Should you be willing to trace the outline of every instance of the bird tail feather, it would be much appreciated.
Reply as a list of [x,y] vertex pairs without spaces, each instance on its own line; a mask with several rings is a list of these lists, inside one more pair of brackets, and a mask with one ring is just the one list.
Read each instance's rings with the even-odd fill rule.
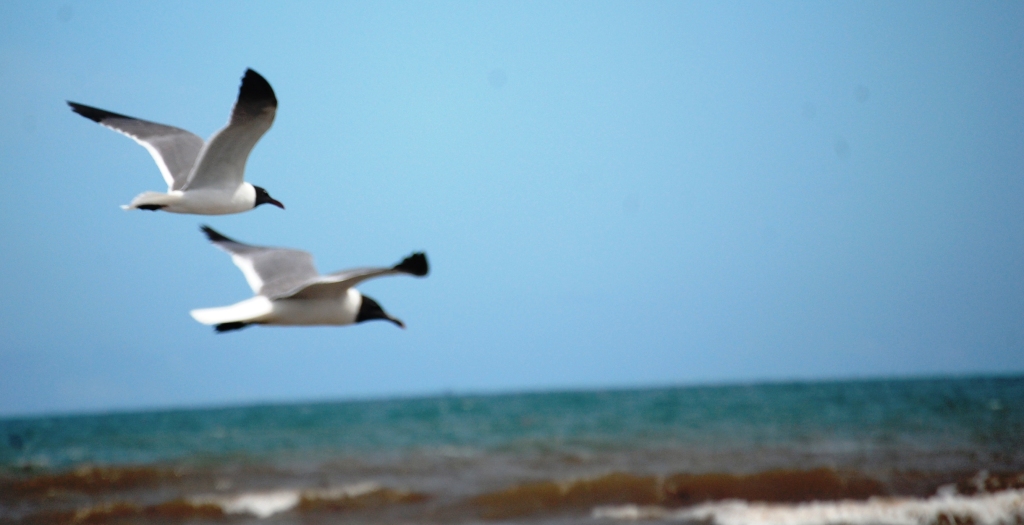
[[174,203],[181,199],[180,195],[150,191],[146,191],[138,195],[127,205],[122,205],[121,208],[125,210],[137,209],[143,206],[148,206],[151,210],[155,207],[164,207]]
[[242,322],[248,323],[265,322],[267,317],[272,311],[272,305],[270,300],[262,296],[258,296],[229,306],[190,310],[190,315],[198,322],[207,325]]

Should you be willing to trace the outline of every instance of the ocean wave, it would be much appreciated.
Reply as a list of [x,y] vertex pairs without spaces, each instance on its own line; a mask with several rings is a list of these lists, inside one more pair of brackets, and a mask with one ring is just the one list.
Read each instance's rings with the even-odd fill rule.
[[479,495],[470,499],[470,504],[476,506],[481,517],[488,519],[508,519],[534,514],[592,508],[597,505],[631,504],[675,507],[716,500],[737,499],[752,501],[791,502],[822,500],[859,499],[885,494],[883,483],[858,474],[837,472],[831,469],[822,468],[810,470],[776,470],[748,475],[739,475],[719,473],[697,474],[678,474],[667,476],[641,476],[617,472],[598,477],[560,481],[543,481],[518,485],[499,491]]
[[660,503],[659,478],[655,476],[640,476],[623,473],[613,473],[596,478],[555,481],[542,481],[517,485],[503,490],[478,495],[469,499],[467,504],[484,519],[504,520],[523,516],[590,507],[599,504],[629,503],[644,504]]
[[365,482],[357,484],[328,489],[304,491],[298,505],[300,511],[340,511],[384,507],[396,504],[420,503],[429,500],[430,496],[424,493],[397,489],[380,486],[372,482]]
[[266,518],[279,513],[294,510],[306,512],[315,511],[341,511],[379,507],[395,504],[414,503],[424,501],[429,497],[425,494],[407,491],[381,486],[373,482],[360,483],[322,489],[292,490],[283,490],[243,493],[230,496],[199,496],[189,500],[197,504],[216,505],[226,514],[248,514],[260,518]]
[[0,480],[0,493],[18,497],[46,496],[55,492],[68,491],[87,493],[96,493],[114,490],[123,490],[151,486],[180,477],[180,472],[146,466],[99,466],[87,465],[65,472],[44,474],[28,477],[9,478]]
[[865,501],[821,501],[797,503],[759,503],[737,500],[730,500],[705,503],[682,509],[673,509],[661,506],[622,505],[616,506],[601,506],[593,509],[591,516],[597,519],[624,521],[654,520],[711,523],[717,525],[985,525],[1018,525],[1024,522],[1024,489],[1011,489],[993,493],[981,492],[971,495],[961,495],[950,489],[929,498],[873,497]]
[[24,517],[17,522],[25,525],[48,524],[86,525],[125,522],[131,523],[138,519],[148,519],[182,521],[206,519],[216,520],[225,517],[223,509],[217,505],[198,503],[181,499],[176,499],[153,505],[140,505],[128,502],[110,502],[82,508],[74,511],[57,511],[41,512]]
[[199,505],[211,505],[221,509],[224,514],[248,514],[261,518],[266,518],[275,514],[291,510],[296,507],[301,499],[301,492],[297,490],[278,490],[274,491],[243,493],[229,496],[203,496],[191,498],[191,503]]
[[178,499],[151,505],[144,505],[123,501],[107,502],[70,511],[56,512],[42,512],[23,517],[21,524],[52,523],[81,525],[116,522],[132,522],[137,519],[158,520],[216,520],[227,516],[244,514],[263,519],[284,512],[292,511],[307,512],[326,511],[333,512],[384,507],[390,505],[422,502],[429,498],[425,494],[384,487],[372,482],[354,484],[322,489],[303,490],[291,489],[257,492],[247,492],[230,495],[204,495]]
[[[371,481],[320,488],[293,488],[280,485],[270,490],[227,493],[194,492],[153,505],[153,496],[175,494],[191,486],[177,477],[172,486],[154,485],[153,490],[120,490],[170,479],[177,474],[160,469],[81,470],[66,474],[22,480],[32,491],[80,488],[81,494],[45,493],[51,495],[23,502],[26,507],[11,506],[0,519],[15,518],[22,523],[123,523],[182,521],[206,522],[227,519],[263,519],[287,512],[311,515],[352,512],[372,522],[371,516],[421,516],[428,521],[442,517],[448,521],[510,520],[573,516],[629,521],[641,520],[696,521],[729,525],[789,524],[798,525],[858,524],[941,525],[1024,524],[1024,473],[890,473],[883,482],[858,472],[822,468],[806,470],[773,470],[743,475],[720,473],[654,475],[614,472],[598,476],[520,483],[500,490],[453,498],[447,493],[429,494],[386,486]],[[95,487],[115,487],[108,493],[96,492]],[[81,507],[82,499],[93,501]],[[913,485],[912,491],[898,489]]]
[[846,499],[861,500],[886,494],[885,486],[879,481],[856,473],[842,473],[826,468],[807,470],[774,470],[748,475],[738,475],[722,473],[692,474],[678,474],[667,477],[664,482],[663,497],[670,505],[679,506],[715,500],[736,499],[749,501],[778,502],[826,501]]

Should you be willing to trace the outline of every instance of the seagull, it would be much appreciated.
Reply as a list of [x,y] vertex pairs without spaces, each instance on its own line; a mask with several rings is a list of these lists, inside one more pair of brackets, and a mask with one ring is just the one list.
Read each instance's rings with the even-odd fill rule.
[[208,226],[200,228],[215,246],[231,255],[233,261],[240,269],[256,296],[229,306],[191,310],[190,314],[197,322],[214,326],[217,333],[240,329],[253,324],[272,325],[346,325],[379,319],[389,321],[404,329],[402,321],[390,315],[373,299],[361,293],[353,287],[366,279],[397,274],[407,274],[422,277],[428,274],[428,262],[423,252],[414,253],[392,267],[374,267],[353,269],[322,275],[315,268],[311,254],[298,250],[250,245],[238,242],[223,235]]
[[199,136],[182,129],[147,121],[68,101],[74,112],[133,139],[149,151],[159,168],[168,187],[167,193],[147,191],[135,197],[124,209],[162,210],[167,212],[187,214],[218,215],[244,212],[263,204],[270,204],[284,209],[284,205],[270,196],[265,189],[243,181],[246,160],[256,143],[271,126],[276,113],[277,101],[271,85],[254,70],[246,69],[228,124],[205,142]]

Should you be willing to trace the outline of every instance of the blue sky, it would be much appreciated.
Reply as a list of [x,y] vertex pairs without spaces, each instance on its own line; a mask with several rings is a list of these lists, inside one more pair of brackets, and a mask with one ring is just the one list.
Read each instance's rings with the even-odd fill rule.
[[[149,2],[0,2],[0,333],[0,415],[422,394],[879,376],[1024,372],[1024,4],[1017,2],[818,2],[814,3],[640,2],[153,3]],[[184,128],[206,138],[224,124],[247,66],[267,77],[279,98],[278,118],[248,159],[247,177],[287,205],[218,218],[120,210],[140,191],[166,188],[147,152],[130,140],[71,113],[65,99]],[[248,243],[308,249],[323,273],[355,266],[392,264],[414,250],[426,250],[433,268],[428,279],[384,278],[360,286],[409,327],[370,322],[356,327],[258,328],[218,335],[189,318],[189,309],[230,304],[251,295],[240,272],[199,233],[201,223]]]

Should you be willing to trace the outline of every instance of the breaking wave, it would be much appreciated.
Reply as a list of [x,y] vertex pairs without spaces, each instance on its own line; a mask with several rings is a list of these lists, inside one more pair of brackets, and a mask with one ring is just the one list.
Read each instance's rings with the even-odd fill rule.
[[376,508],[396,504],[415,503],[425,501],[429,498],[424,494],[388,488],[369,482],[317,490],[281,490],[261,492],[250,492],[231,495],[201,496],[173,500],[153,505],[143,505],[127,502],[104,503],[70,512],[46,512],[27,516],[21,523],[95,524],[138,519],[183,521],[207,519],[214,520],[231,515],[248,515],[263,519],[286,511],[339,511]]
[[430,498],[425,494],[384,487],[372,482],[363,482],[355,484],[323,489],[301,490],[280,490],[276,491],[244,493],[228,497],[220,496],[194,498],[192,501],[198,504],[218,506],[226,514],[249,514],[262,519],[289,510],[310,511],[330,511],[334,512],[382,507],[395,504],[416,503],[424,501]]
[[1019,525],[1024,523],[1024,490],[1012,489],[998,492],[963,495],[948,490],[929,498],[873,497],[865,501],[817,501],[792,504],[755,502],[732,500],[705,503],[682,509],[672,509],[660,506],[621,505],[596,507],[592,512],[592,518],[622,521],[656,520],[709,523],[719,525],[973,525]]
[[[631,521],[701,522],[722,525],[862,525],[1024,525],[1024,472],[944,474],[939,483],[908,492],[895,488],[922,473],[905,473],[878,480],[857,472],[822,468],[806,470],[774,470],[744,475],[722,473],[655,475],[614,472],[595,477],[537,481],[509,486],[505,489],[455,498],[389,487],[371,481],[323,488],[281,488],[273,490],[186,495],[158,503],[146,502],[134,488],[148,486],[162,492],[160,482],[181,480],[175,472],[144,468],[89,468],[61,474],[43,475],[7,483],[6,488],[17,487],[21,494],[39,494],[41,506],[65,501],[67,506],[20,515],[6,514],[21,524],[58,523],[218,522],[226,518],[265,519],[285,512],[320,516],[313,521],[331,518],[331,514],[353,512],[361,519],[391,521],[397,516],[416,521],[543,520],[547,518],[573,516],[584,519]],[[73,497],[62,499],[67,494],[40,491],[81,491]],[[80,507],[82,496],[94,502]],[[932,484],[941,478],[929,478]]]

